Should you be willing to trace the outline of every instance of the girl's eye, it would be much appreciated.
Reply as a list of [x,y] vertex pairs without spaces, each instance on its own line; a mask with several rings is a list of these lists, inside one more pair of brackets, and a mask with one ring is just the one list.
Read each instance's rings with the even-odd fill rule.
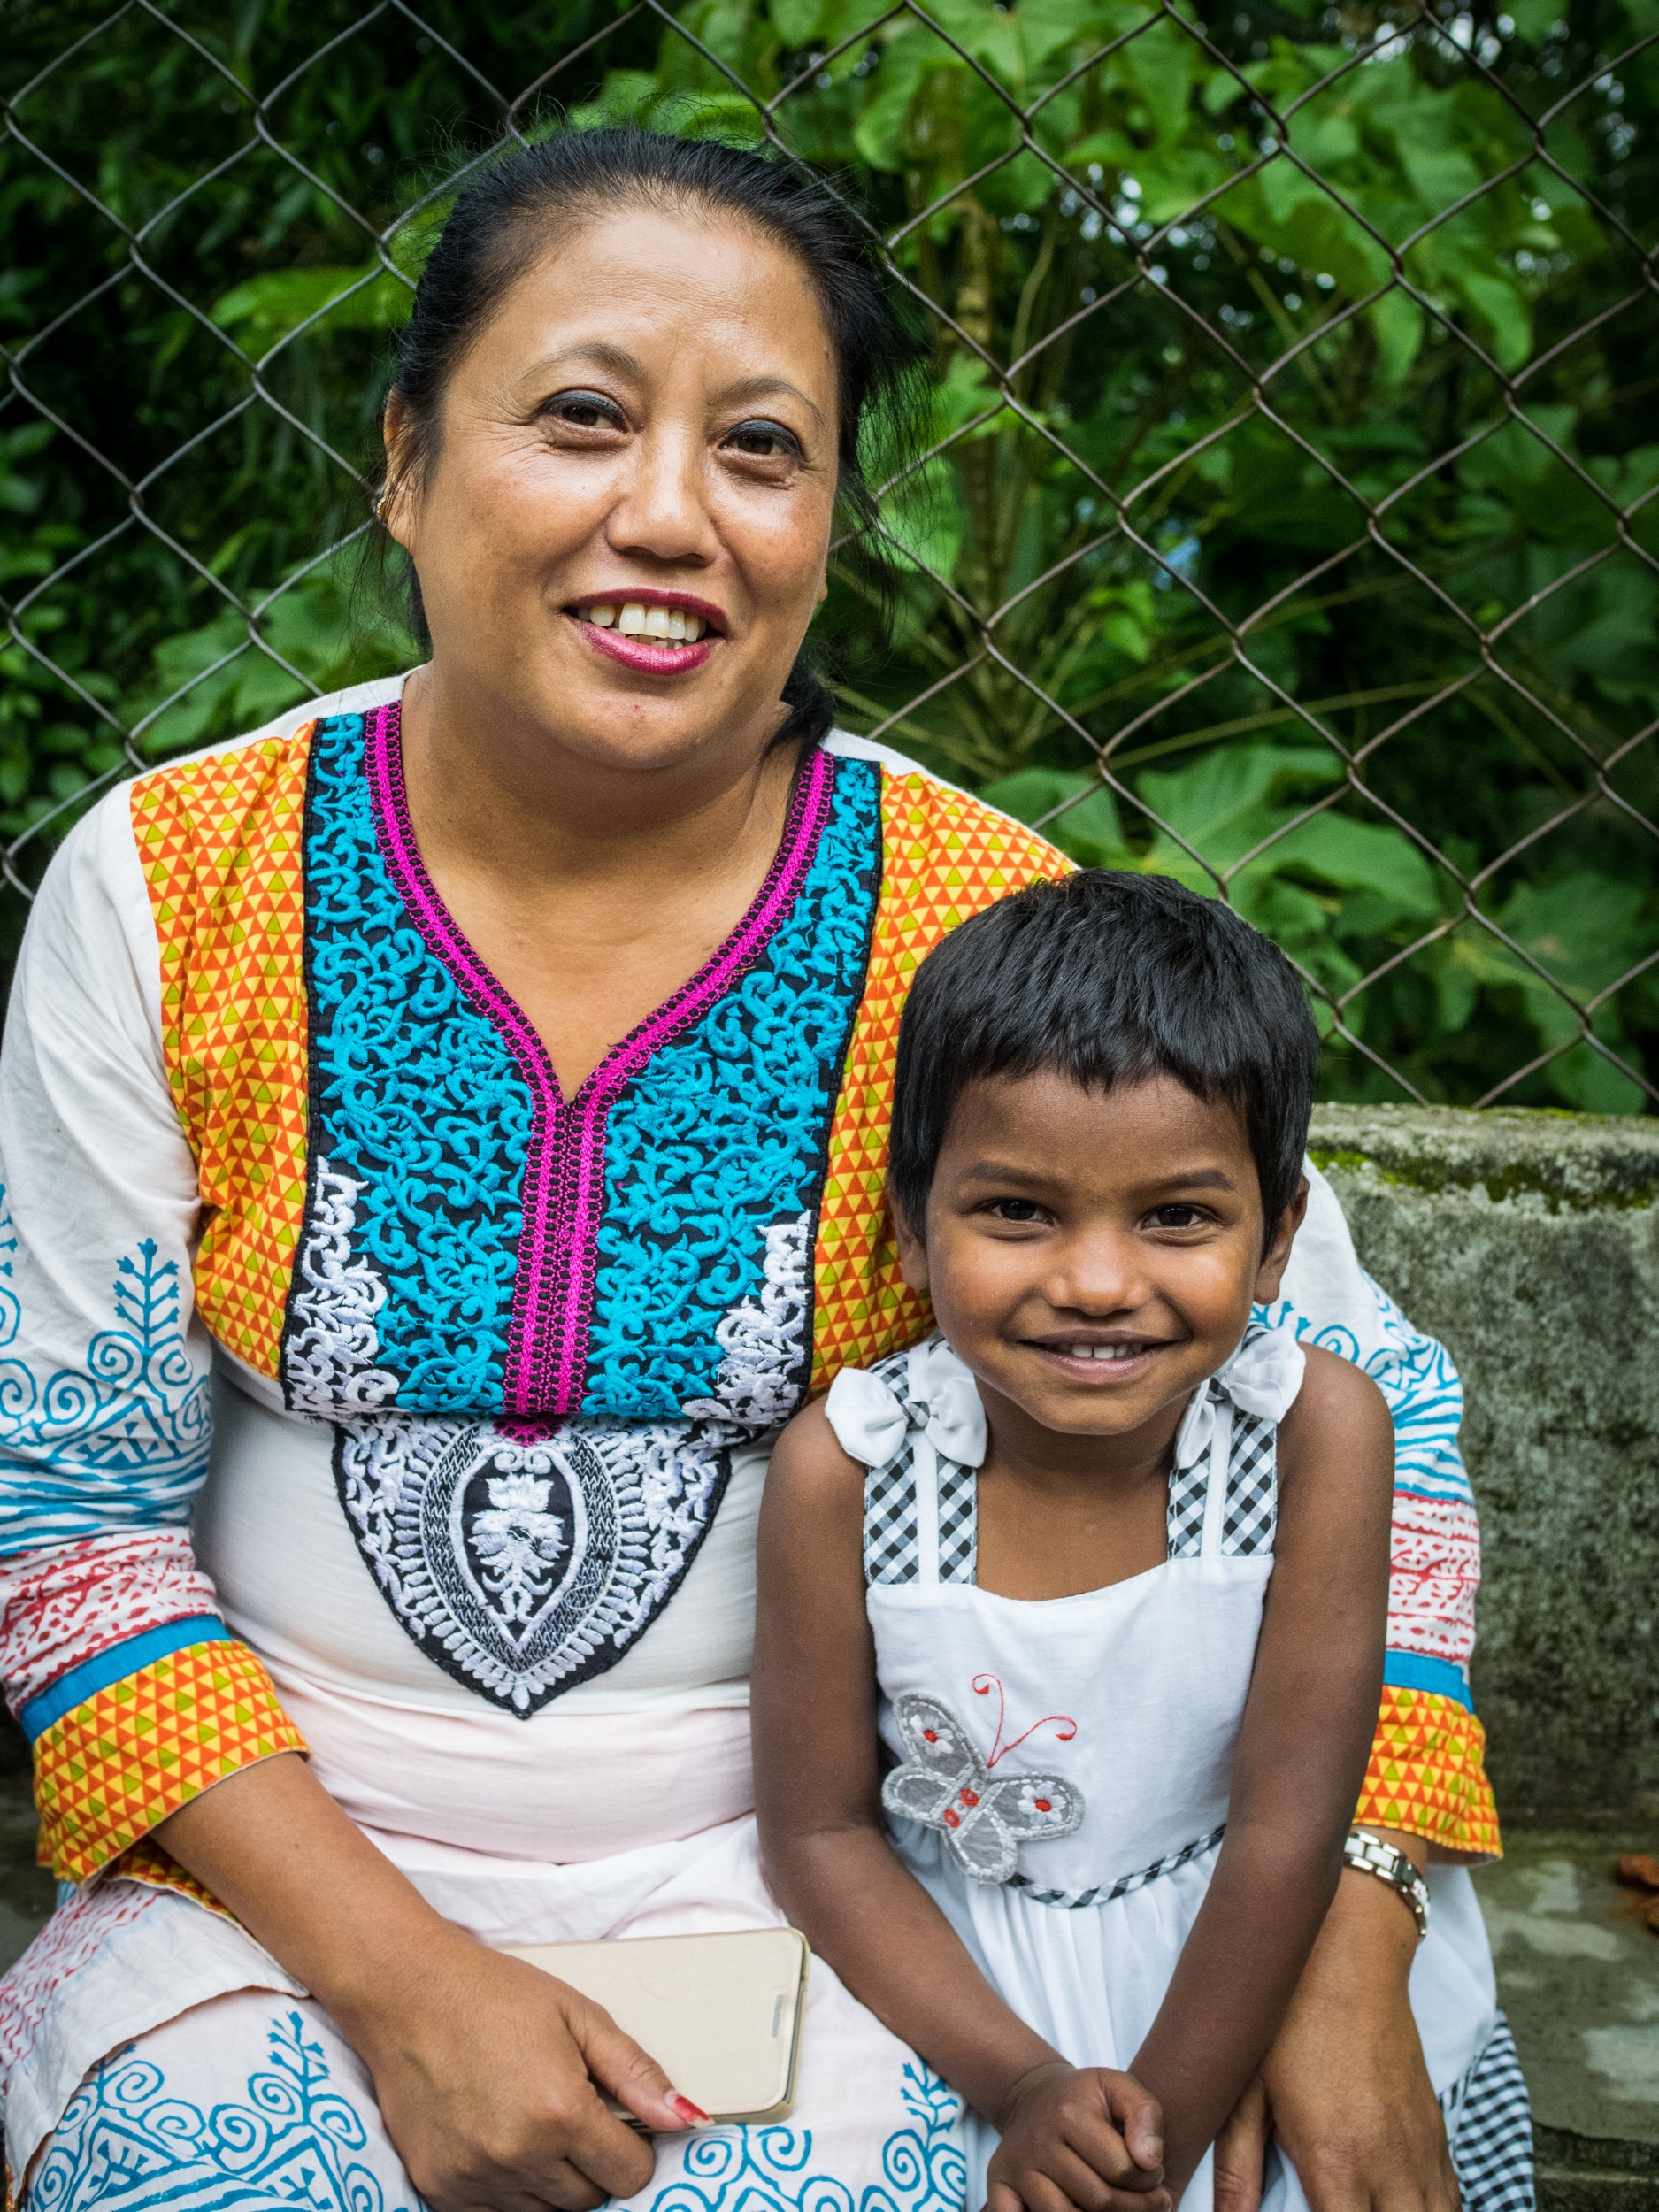
[[621,411],[613,402],[600,394],[583,390],[560,392],[546,403],[541,412],[572,426],[584,428],[618,428],[626,426]]
[[1201,1225],[1204,1217],[1200,1210],[1191,1205],[1177,1203],[1159,1208],[1153,1217],[1157,1226],[1178,1230]]
[[995,1217],[1015,1223],[1029,1223],[1041,1220],[1042,1210],[1033,1202],[1019,1199],[1010,1198],[994,1202],[990,1210]]
[[724,443],[751,457],[772,459],[799,459],[801,452],[799,443],[792,432],[776,422],[763,419],[741,423],[727,433]]

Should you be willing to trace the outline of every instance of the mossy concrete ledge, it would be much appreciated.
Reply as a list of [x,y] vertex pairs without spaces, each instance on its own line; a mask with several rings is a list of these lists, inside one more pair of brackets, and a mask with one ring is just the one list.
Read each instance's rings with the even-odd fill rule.
[[1473,1682],[1501,1809],[1509,1821],[1617,1821],[1633,1813],[1659,1814],[1659,1118],[1578,1116],[1544,1111],[1325,1106],[1316,1109],[1310,1148],[1337,1190],[1363,1264],[1417,1325],[1444,1340],[1459,1366],[1467,1395],[1463,1444],[1481,1514],[1485,1566]]

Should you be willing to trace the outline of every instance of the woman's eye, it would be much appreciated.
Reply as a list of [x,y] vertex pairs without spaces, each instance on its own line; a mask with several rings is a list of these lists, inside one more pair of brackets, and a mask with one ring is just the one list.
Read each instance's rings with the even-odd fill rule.
[[1156,1210],[1153,1218],[1157,1226],[1178,1230],[1199,1225],[1204,1217],[1201,1210],[1194,1206],[1181,1204],[1170,1204]]
[[743,422],[727,433],[724,443],[749,457],[771,459],[799,459],[801,449],[794,434],[778,423],[764,419]]
[[1016,1223],[1029,1223],[1041,1220],[1042,1210],[1033,1202],[1012,1198],[994,1202],[990,1210],[995,1218]]
[[545,403],[541,412],[573,427],[588,428],[613,428],[625,426],[621,411],[614,403],[602,395],[587,391],[576,390],[558,394]]

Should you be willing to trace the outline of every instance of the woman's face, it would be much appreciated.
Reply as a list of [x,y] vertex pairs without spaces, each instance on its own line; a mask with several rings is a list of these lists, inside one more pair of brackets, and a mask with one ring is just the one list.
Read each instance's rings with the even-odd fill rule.
[[[596,764],[669,769],[712,747],[758,753],[780,723],[780,694],[824,584],[836,475],[836,372],[828,333],[811,287],[794,257],[747,226],[710,216],[642,211],[601,216],[521,276],[453,374],[443,401],[436,459],[418,494],[389,503],[388,523],[417,563],[441,692],[571,749]],[[399,421],[388,409],[388,449],[396,470]]]

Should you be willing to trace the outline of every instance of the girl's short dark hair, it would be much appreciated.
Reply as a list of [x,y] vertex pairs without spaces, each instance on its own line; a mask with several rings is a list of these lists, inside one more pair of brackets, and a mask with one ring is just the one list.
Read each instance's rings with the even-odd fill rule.
[[1240,1115],[1257,1170],[1267,1236],[1294,1196],[1301,1179],[1320,1042],[1300,979],[1286,955],[1218,899],[1202,897],[1166,876],[1082,869],[1057,883],[1037,882],[964,922],[922,962],[911,986],[900,1028],[888,1168],[889,1195],[919,1234],[940,1151],[962,1090],[976,1080],[1053,1071],[1095,1091],[1167,1075],[1207,1102],[1225,1102]]
[[[628,207],[702,211],[741,220],[793,253],[816,290],[837,364],[839,414],[838,494],[845,532],[860,543],[878,601],[890,598],[890,572],[872,541],[877,507],[861,463],[872,425],[880,424],[889,449],[902,444],[918,402],[921,346],[901,314],[865,234],[843,200],[810,170],[715,140],[681,138],[630,127],[566,129],[490,164],[460,193],[422,269],[410,319],[399,334],[396,388],[408,428],[396,480],[381,492],[419,488],[439,449],[443,396],[456,368],[511,289],[534,260],[598,216]],[[804,649],[783,691],[793,715],[778,737],[821,737],[833,720],[833,702]],[[411,625],[423,647],[431,643],[411,563],[406,580]]]

